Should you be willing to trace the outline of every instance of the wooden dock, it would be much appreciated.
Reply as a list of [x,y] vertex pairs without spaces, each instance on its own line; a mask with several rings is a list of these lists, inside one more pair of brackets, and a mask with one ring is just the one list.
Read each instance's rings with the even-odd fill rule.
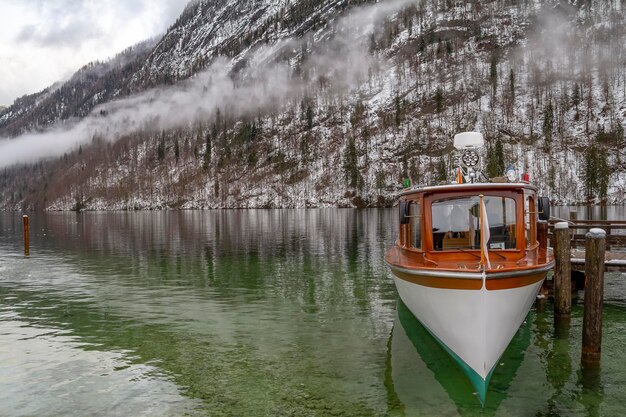
[[549,246],[552,246],[554,224],[560,221],[567,221],[570,229],[571,239],[571,266],[573,270],[584,271],[585,267],[585,236],[588,231],[593,228],[599,228],[605,230],[606,234],[605,271],[626,271],[626,220],[564,220],[552,218],[549,223],[549,232],[548,236],[551,241]]
[[[605,263],[604,261],[605,271],[626,271],[626,248],[623,248],[621,252],[615,251],[605,252]],[[576,249],[571,250],[571,261],[572,269],[577,270],[584,271],[585,265],[585,252],[584,248]]]

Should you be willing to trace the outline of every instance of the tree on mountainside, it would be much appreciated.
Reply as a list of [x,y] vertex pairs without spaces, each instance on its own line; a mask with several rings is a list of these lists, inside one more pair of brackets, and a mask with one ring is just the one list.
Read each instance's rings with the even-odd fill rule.
[[573,88],[572,95],[572,103],[575,107],[577,113],[578,111],[578,107],[581,101],[581,96],[580,87],[578,83],[575,83]]
[[161,161],[165,158],[165,132],[163,131],[160,137],[159,142],[157,148],[157,158],[160,162]]
[[348,141],[345,151],[344,156],[344,165],[343,163],[344,172],[347,178],[349,186],[353,188],[357,188],[361,186],[360,175],[358,168],[358,159],[356,145],[353,135],[350,135]]
[[492,54],[490,62],[490,70],[489,75],[490,75],[489,79],[492,89],[492,96],[495,97],[495,95],[497,88],[498,75],[497,66],[497,55],[495,51]]
[[597,196],[602,199],[606,198],[608,191],[608,187],[611,170],[607,160],[607,155],[604,150],[595,145],[591,145],[585,153],[584,166],[582,177],[585,193],[588,199],[592,199]]
[[436,111],[437,113],[441,113],[443,111],[444,107],[444,98],[443,91],[441,87],[438,87],[435,93],[435,101]]
[[551,99],[548,103],[544,112],[544,116],[542,128],[542,132],[544,136],[545,142],[545,151],[548,152],[551,146],[552,142],[552,138],[554,122],[554,114],[553,107]]
[[511,98],[511,103],[513,104],[515,100],[515,76],[514,71],[511,67],[509,75],[509,86]]
[[501,176],[504,174],[505,167],[504,158],[503,146],[502,142],[500,138],[498,138],[493,146],[488,146],[487,159],[487,173],[490,178]]
[[441,158],[437,166],[437,174],[436,179],[437,177],[437,182],[440,183],[446,181],[448,177],[448,173],[446,165],[444,158]]

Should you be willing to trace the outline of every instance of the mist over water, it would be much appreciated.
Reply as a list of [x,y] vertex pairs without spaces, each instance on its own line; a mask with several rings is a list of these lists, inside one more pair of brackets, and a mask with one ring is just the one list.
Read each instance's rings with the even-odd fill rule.
[[392,14],[411,2],[406,0],[395,0],[354,9],[335,23],[330,39],[315,43],[310,54],[302,64],[301,70],[313,75],[308,81],[293,75],[293,68],[284,63],[276,62],[275,55],[285,49],[293,51],[301,48],[306,39],[283,39],[271,45],[259,47],[246,56],[248,66],[236,74],[232,73],[234,61],[219,57],[205,70],[173,86],[155,88],[135,95],[98,106],[84,120],[69,120],[59,123],[43,132],[31,132],[15,138],[0,139],[0,168],[21,163],[31,163],[47,157],[57,157],[97,138],[114,141],[130,133],[141,131],[156,132],[160,130],[188,125],[198,120],[207,120],[214,116],[218,110],[227,111],[230,117],[254,116],[265,110],[274,110],[299,99],[310,89],[316,89],[320,77],[325,77],[333,91],[349,91],[365,80],[374,57],[368,52],[366,37],[382,19]]

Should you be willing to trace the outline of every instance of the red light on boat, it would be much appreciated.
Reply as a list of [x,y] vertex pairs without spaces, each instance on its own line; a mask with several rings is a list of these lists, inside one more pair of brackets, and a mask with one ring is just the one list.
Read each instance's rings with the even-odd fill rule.
[[523,173],[522,176],[522,181],[525,182],[530,182],[530,177],[528,173]]

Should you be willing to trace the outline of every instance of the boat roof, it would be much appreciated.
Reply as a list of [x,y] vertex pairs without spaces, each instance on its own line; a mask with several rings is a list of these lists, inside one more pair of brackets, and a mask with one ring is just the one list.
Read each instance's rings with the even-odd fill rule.
[[533,191],[537,191],[536,187],[528,183],[520,182],[514,183],[475,183],[451,184],[432,186],[416,186],[412,188],[404,190],[398,195],[399,197],[412,194],[419,193],[455,192],[464,192],[474,190],[503,190],[528,189]]

